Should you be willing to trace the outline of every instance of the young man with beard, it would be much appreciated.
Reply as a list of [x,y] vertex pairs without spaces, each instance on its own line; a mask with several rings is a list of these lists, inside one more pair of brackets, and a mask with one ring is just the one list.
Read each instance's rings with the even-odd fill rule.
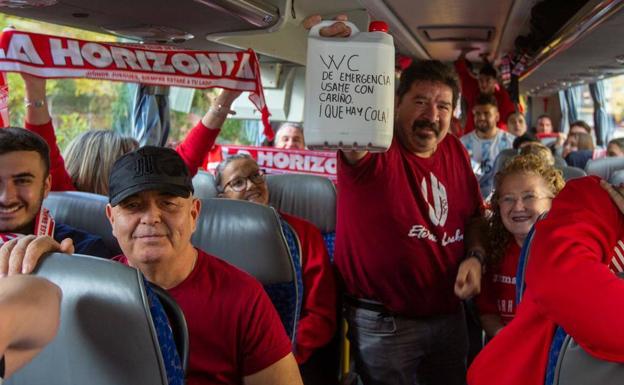
[[463,143],[471,157],[474,172],[478,179],[482,195],[485,198],[489,196],[492,191],[494,174],[494,163],[496,158],[501,151],[513,147],[513,142],[516,137],[498,128],[497,123],[500,117],[496,103],[496,99],[491,95],[482,94],[476,101],[473,111],[475,130],[461,137],[461,142]]
[[109,258],[113,256],[100,238],[62,224],[55,223],[48,210],[42,207],[43,200],[50,191],[51,185],[49,150],[47,145],[41,137],[25,129],[12,127],[0,129],[0,245],[4,242],[26,235],[49,235],[59,242],[70,238],[77,253]]
[[[343,279],[346,293],[348,334],[354,352],[355,370],[365,384],[464,384],[467,349],[466,325],[460,299],[477,294],[480,288],[481,266],[484,250],[478,235],[482,219],[482,204],[477,181],[471,169],[468,154],[457,138],[448,134],[453,110],[457,102],[459,87],[455,72],[443,63],[435,61],[423,61],[414,63],[402,73],[396,99],[394,139],[388,151],[383,153],[341,151],[338,155],[338,191],[335,263]],[[348,36],[348,27],[341,22],[319,31],[326,36]],[[321,20],[319,16],[312,16],[303,23],[308,28]]]
[[[109,200],[106,211],[116,237],[124,254],[114,259],[140,270],[149,282],[165,288],[181,307],[189,328],[190,354],[187,385],[302,385],[290,343],[277,313],[259,282],[229,264],[193,247],[191,240],[201,208],[200,200],[194,198],[190,172],[179,154],[172,149],[147,146],[122,156],[115,162],[110,177]],[[29,273],[44,253],[62,250],[62,246],[47,236],[9,241],[0,248],[0,274]]]

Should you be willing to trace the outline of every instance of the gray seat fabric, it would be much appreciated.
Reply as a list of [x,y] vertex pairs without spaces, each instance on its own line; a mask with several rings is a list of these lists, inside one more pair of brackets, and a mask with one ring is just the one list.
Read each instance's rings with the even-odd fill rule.
[[106,217],[105,208],[108,201],[108,197],[91,193],[72,191],[66,191],[64,192],[51,192],[43,202],[43,206],[49,209],[56,222],[65,224],[94,235],[100,236],[107,247],[111,250],[121,254],[121,250],[116,239],[113,235],[111,226],[109,221]]
[[199,170],[195,176],[192,181],[194,189],[194,196],[201,199],[206,199],[218,197],[217,196],[218,193],[216,188],[214,176],[210,173],[206,171]]
[[620,186],[619,185],[624,183],[624,170],[619,170],[614,172],[613,172],[609,180],[610,183],[616,186]]
[[624,169],[624,158],[612,157],[604,158],[588,161],[585,167],[585,171],[586,171],[588,175],[595,175],[600,177],[606,180],[610,180],[612,174],[616,171]]
[[571,179],[582,177],[587,175],[585,171],[583,169],[575,167],[567,166],[560,168],[563,174],[563,177],[565,181],[567,181]]
[[292,282],[295,276],[295,271],[277,214],[273,208],[245,201],[220,198],[202,200],[202,208],[197,227],[192,239],[193,245],[230,263],[253,276],[264,284]]
[[35,274],[47,278],[59,286],[63,292],[60,328],[56,338],[30,363],[4,383],[12,385],[29,385],[36,384],[57,385],[78,384],[101,385],[167,385],[167,377],[147,299],[143,279],[137,270],[109,260],[77,255],[52,254],[44,258]]
[[590,355],[581,347],[568,334],[561,350],[555,371],[555,377],[553,385],[619,385],[624,384],[624,364],[600,360]]
[[336,221],[336,190],[334,184],[328,179],[323,177],[310,175],[288,174],[281,175],[267,175],[267,181],[269,192],[269,198],[271,206],[290,214],[304,219],[314,224],[322,233],[326,233],[335,231]]

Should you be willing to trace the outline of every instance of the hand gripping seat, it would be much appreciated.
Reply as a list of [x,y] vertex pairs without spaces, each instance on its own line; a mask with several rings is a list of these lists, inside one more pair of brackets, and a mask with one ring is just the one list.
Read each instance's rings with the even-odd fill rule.
[[[161,303],[152,297],[153,293],[146,285],[143,276],[136,269],[111,261],[93,257],[55,253],[45,257],[34,274],[48,279],[62,288],[61,319],[58,335],[33,361],[12,376],[5,384],[14,385],[40,384],[53,385],[79,384],[102,385],[167,385],[182,384],[181,367],[177,356],[163,358],[162,352],[170,352],[173,348],[162,345],[171,342],[171,332],[168,327],[158,328],[163,317]],[[168,377],[167,363],[179,366],[177,376]],[[168,333],[163,339],[159,334]]]
[[216,198],[218,193],[215,183],[214,176],[210,172],[199,170],[192,180],[193,185],[194,189],[194,196],[198,198],[203,199]]
[[320,231],[325,241],[330,258],[333,262],[336,221],[336,190],[334,185],[329,179],[319,176],[295,174],[284,174],[280,175],[267,175],[270,205],[279,210],[306,220],[315,225]]
[[202,200],[202,209],[192,241],[193,245],[228,262],[251,275],[261,282],[280,316],[289,337],[294,341],[298,317],[301,307],[301,289],[297,284],[297,275],[302,273],[296,270],[278,215],[273,208],[245,201],[220,198]]
[[51,192],[43,202],[43,206],[49,209],[53,218],[59,223],[65,224],[84,231],[101,237],[107,248],[114,252],[121,254],[121,250],[116,239],[113,235],[111,225],[105,214],[105,208],[108,202],[108,197],[92,193],[73,191],[65,191],[63,192]]
[[607,157],[609,158],[604,158],[592,160],[588,161],[585,167],[585,171],[586,171],[588,175],[595,175],[600,177],[605,180],[610,180],[612,174],[617,171],[624,169],[624,158],[616,157]]

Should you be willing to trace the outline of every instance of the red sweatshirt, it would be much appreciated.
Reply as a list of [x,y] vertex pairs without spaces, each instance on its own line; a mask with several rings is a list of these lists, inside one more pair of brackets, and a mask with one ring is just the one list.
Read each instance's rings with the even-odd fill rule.
[[315,226],[306,221],[280,211],[281,216],[290,224],[298,236],[301,246],[302,271],[304,288],[304,294],[302,310],[296,333],[296,343],[295,356],[299,364],[305,363],[315,350],[327,344],[332,338],[336,329],[336,289],[335,278],[321,233]]
[[485,347],[472,364],[468,373],[468,385],[543,385],[549,350],[556,325],[560,325],[588,352],[598,358],[618,362],[624,362],[624,330],[621,326],[624,321],[624,281],[613,274],[624,269],[624,217],[605,191],[601,188],[597,177],[586,177],[569,181],[566,186],[554,200],[552,208],[547,218],[537,224],[526,274],[526,290],[513,321],[507,326]]
[[[478,84],[478,80],[473,77],[468,68],[465,59],[458,59],[455,63],[455,68],[461,83],[461,91],[467,105],[467,116],[464,134],[468,133],[474,130],[474,122],[473,109],[480,92]],[[508,92],[503,87],[497,86],[494,95],[497,101],[500,118],[497,127],[507,130],[506,124],[507,119],[510,114],[515,112],[515,107],[509,96]]]
[[[206,156],[215,142],[220,130],[205,127],[200,120],[194,128],[190,130],[186,137],[176,150],[182,158],[189,169],[192,176],[196,174]],[[58,147],[52,121],[40,125],[36,125],[25,122],[25,128],[38,134],[46,141],[50,149],[50,173],[52,176],[52,191],[71,191],[76,190],[70,177],[65,168],[64,160]]]

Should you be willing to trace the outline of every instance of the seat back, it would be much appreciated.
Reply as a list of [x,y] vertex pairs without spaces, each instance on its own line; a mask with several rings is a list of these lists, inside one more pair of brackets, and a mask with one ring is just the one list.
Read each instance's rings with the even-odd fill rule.
[[306,220],[315,225],[320,231],[325,241],[331,259],[333,260],[336,222],[336,190],[334,184],[328,179],[320,176],[293,174],[284,174],[280,175],[267,175],[270,205],[279,210]]
[[592,160],[588,161],[585,167],[585,170],[588,175],[595,175],[600,177],[605,180],[609,180],[612,174],[616,171],[624,169],[624,158],[614,157],[607,157],[609,158],[604,158]]
[[37,268],[36,275],[47,278],[62,289],[61,320],[57,336],[33,361],[12,376],[5,384],[16,385],[39,384],[55,385],[78,384],[103,385],[167,385],[167,375],[161,354],[156,330],[152,317],[143,277],[137,270],[109,260],[77,255],[51,254],[44,259]]
[[298,311],[301,307],[296,279],[297,273],[276,211],[270,207],[245,201],[216,198],[202,201],[202,209],[192,241],[195,246],[230,263],[253,276],[261,282],[279,313],[289,336],[293,338],[295,333]]
[[618,186],[622,184],[624,184],[624,170],[618,170],[614,172],[613,172],[608,182],[616,186]]
[[217,198],[218,192],[216,188],[214,176],[210,172],[199,170],[192,180],[193,185],[194,189],[194,196],[201,199]]
[[107,247],[112,251],[121,254],[121,250],[116,239],[113,235],[111,226],[109,221],[106,217],[105,208],[108,202],[108,197],[96,194],[74,191],[66,191],[62,192],[51,192],[43,202],[43,206],[49,209],[53,217],[58,223],[62,223],[95,235],[100,236]]
[[582,177],[587,175],[585,171],[582,169],[576,167],[566,166],[560,168],[562,172],[564,180],[567,181],[571,179]]

